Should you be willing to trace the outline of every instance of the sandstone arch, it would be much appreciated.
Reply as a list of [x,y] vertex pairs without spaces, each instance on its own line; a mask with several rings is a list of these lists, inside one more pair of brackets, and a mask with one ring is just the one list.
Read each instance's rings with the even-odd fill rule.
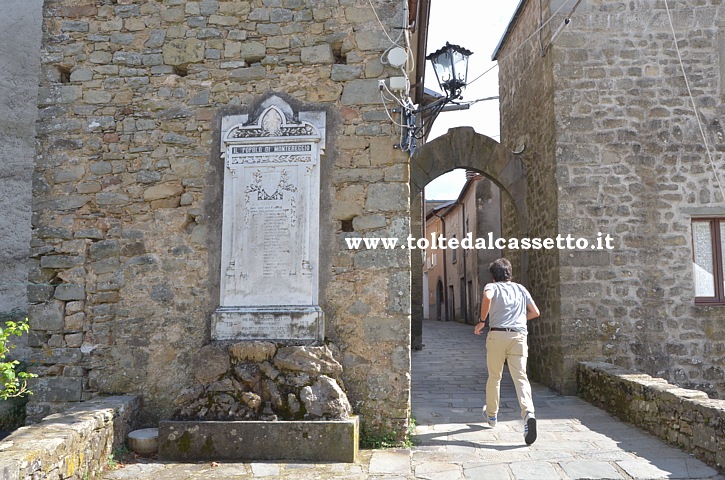
[[[424,221],[422,210],[422,190],[429,182],[441,175],[457,168],[472,169],[478,171],[498,186],[503,194],[507,196],[514,208],[517,228],[515,233],[520,237],[528,236],[528,214],[526,200],[526,167],[522,159],[491,138],[478,133],[471,127],[458,127],[449,130],[446,134],[418,148],[410,161],[411,230],[414,235],[420,235]],[[422,345],[422,279],[420,273],[422,269],[422,258],[414,254],[411,258],[411,285],[412,349],[420,349]],[[521,277],[522,282],[527,283],[528,255],[523,250],[520,257]]]

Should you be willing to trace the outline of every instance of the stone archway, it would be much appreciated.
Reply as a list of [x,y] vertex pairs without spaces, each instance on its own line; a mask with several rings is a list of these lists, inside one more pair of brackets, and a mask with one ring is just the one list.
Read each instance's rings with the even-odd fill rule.
[[[422,189],[431,181],[441,175],[457,168],[467,168],[476,170],[495,183],[512,204],[518,228],[515,233],[521,237],[528,236],[528,214],[526,200],[526,168],[523,160],[489,137],[478,133],[471,127],[458,127],[449,130],[446,134],[418,148],[411,159],[410,166],[411,230],[415,236],[422,232],[424,219],[422,201]],[[422,258],[418,255],[411,255],[411,312],[412,316],[411,343],[413,349],[420,349],[422,345],[423,292],[422,285]],[[528,255],[522,250],[520,261],[522,283],[527,283]]]

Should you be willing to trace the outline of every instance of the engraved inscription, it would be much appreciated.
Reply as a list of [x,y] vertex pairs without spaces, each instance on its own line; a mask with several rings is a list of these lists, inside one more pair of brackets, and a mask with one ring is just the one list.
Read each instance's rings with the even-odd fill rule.
[[217,333],[216,339],[221,340],[242,338],[247,339],[288,340],[304,340],[317,338],[321,320],[321,312],[313,309],[298,311],[291,313],[276,311],[272,313],[263,311],[241,311],[237,312],[227,311],[218,312],[214,318],[214,329]]
[[273,155],[269,156],[234,156],[229,158],[228,163],[228,167],[239,165],[266,164],[295,163],[309,163],[313,162],[313,157],[306,155],[280,155],[276,156]]
[[252,146],[240,146],[232,147],[231,150],[232,155],[264,154],[299,152],[311,152],[312,148],[312,144],[304,144],[300,145],[274,145]]
[[287,315],[255,314],[257,315],[243,315],[241,318],[242,321],[239,330],[244,336],[260,337],[258,336],[284,338],[289,335],[291,321],[291,317]]
[[276,277],[293,273],[290,269],[292,257],[293,242],[291,241],[290,222],[288,214],[285,211],[277,210],[268,212],[263,217],[259,216],[263,223],[260,227],[263,233],[264,241],[262,247],[262,276],[267,278]]
[[280,164],[289,163],[313,163],[313,158],[312,154],[313,150],[312,144],[294,144],[290,145],[265,145],[235,146],[230,148],[227,157],[227,167],[231,168],[232,166],[276,163]]

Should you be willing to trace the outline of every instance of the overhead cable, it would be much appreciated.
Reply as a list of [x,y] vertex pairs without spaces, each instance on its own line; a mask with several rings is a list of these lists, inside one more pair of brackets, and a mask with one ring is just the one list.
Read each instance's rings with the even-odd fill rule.
[[710,148],[700,117],[690,86],[680,50],[678,44],[678,40],[675,32],[670,10],[667,1],[664,1],[674,41],[675,50],[676,50],[682,72],[695,115],[704,144],[717,184],[718,184],[723,201],[725,201],[725,195]]
[[[557,10],[557,11],[552,15],[543,23],[529,36],[507,55],[502,59],[507,59],[523,47],[535,36],[555,18],[571,0],[566,0]],[[499,60],[498,62],[466,85],[469,86],[476,81],[498,66]],[[569,25],[569,18],[582,0],[578,0],[577,2],[565,20],[565,24]]]

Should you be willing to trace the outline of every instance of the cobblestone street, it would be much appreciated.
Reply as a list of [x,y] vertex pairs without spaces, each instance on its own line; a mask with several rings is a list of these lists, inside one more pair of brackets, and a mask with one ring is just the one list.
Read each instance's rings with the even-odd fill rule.
[[513,384],[506,373],[502,385],[502,406],[497,427],[493,428],[484,423],[481,414],[486,378],[484,338],[473,335],[471,325],[426,321],[424,325],[424,350],[413,353],[413,414],[417,423],[416,434],[417,445],[411,449],[362,451],[357,464],[239,463],[213,464],[178,464],[155,462],[129,464],[104,476],[106,480],[138,480],[163,478],[167,480],[276,478],[283,479],[370,479],[387,480],[420,479],[440,480],[477,479],[495,480],[602,479],[725,479],[722,475],[699,460],[615,418],[576,397],[561,396],[540,385],[532,384],[538,420],[538,440],[531,446],[526,447]]

